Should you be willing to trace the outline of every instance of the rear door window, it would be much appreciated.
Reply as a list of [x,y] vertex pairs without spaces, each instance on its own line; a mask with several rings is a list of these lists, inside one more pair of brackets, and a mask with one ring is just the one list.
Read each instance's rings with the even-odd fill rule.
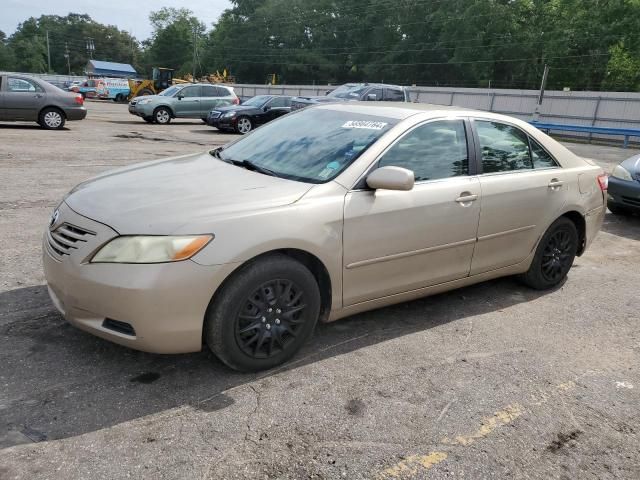
[[533,163],[534,169],[553,168],[558,167],[556,160],[543,148],[534,140],[530,136],[529,138],[531,152]]
[[24,79],[13,77],[8,77],[7,90],[11,92],[41,92],[43,91],[41,87],[33,82]]
[[200,88],[202,88],[202,96],[205,97],[216,97],[221,96],[218,94],[218,90],[215,86],[209,85],[204,85]]
[[511,125],[493,121],[476,120],[475,123],[479,139],[482,156],[482,173],[490,173],[507,172],[533,169],[533,164],[529,148],[528,136],[518,128]]

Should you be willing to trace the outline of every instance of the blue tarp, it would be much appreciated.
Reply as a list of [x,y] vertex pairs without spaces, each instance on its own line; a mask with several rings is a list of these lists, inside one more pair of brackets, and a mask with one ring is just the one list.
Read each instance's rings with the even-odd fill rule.
[[89,60],[86,68],[89,75],[94,76],[103,76],[125,78],[132,78],[137,76],[136,70],[129,64],[110,62],[95,60]]

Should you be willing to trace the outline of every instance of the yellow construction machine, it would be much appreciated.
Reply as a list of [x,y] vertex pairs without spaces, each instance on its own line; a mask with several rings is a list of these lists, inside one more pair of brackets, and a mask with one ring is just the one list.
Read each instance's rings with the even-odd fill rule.
[[175,81],[173,77],[174,69],[159,67],[153,67],[152,75],[152,79],[139,80],[129,79],[129,88],[130,90],[129,99],[139,96],[151,95],[155,95],[172,85]]

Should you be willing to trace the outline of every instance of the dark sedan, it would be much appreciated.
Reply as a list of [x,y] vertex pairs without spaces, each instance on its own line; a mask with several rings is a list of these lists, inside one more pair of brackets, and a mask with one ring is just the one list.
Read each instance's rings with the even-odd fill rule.
[[66,121],[85,119],[87,113],[82,96],[78,93],[67,92],[43,80],[26,75],[4,73],[0,72],[0,121],[32,121],[36,122],[45,129],[62,129]]
[[231,131],[242,134],[249,133],[255,127],[268,122],[285,114],[290,112],[291,108],[291,96],[258,95],[248,100],[240,105],[233,105],[216,108],[210,111],[207,120],[207,124],[220,130]]
[[608,207],[611,212],[615,214],[628,214],[633,212],[640,213],[640,155],[635,155],[616,166],[609,177],[608,188]]

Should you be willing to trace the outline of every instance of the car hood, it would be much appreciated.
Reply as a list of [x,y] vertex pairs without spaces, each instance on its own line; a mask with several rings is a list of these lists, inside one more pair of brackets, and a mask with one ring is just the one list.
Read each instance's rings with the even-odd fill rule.
[[274,208],[291,204],[303,196],[313,185],[265,175],[226,163],[206,153],[202,153],[140,164],[109,172],[82,183],[72,190],[65,200],[71,209],[84,216],[107,225],[121,234],[148,234],[205,233],[211,230],[211,222],[217,218],[249,211]]

